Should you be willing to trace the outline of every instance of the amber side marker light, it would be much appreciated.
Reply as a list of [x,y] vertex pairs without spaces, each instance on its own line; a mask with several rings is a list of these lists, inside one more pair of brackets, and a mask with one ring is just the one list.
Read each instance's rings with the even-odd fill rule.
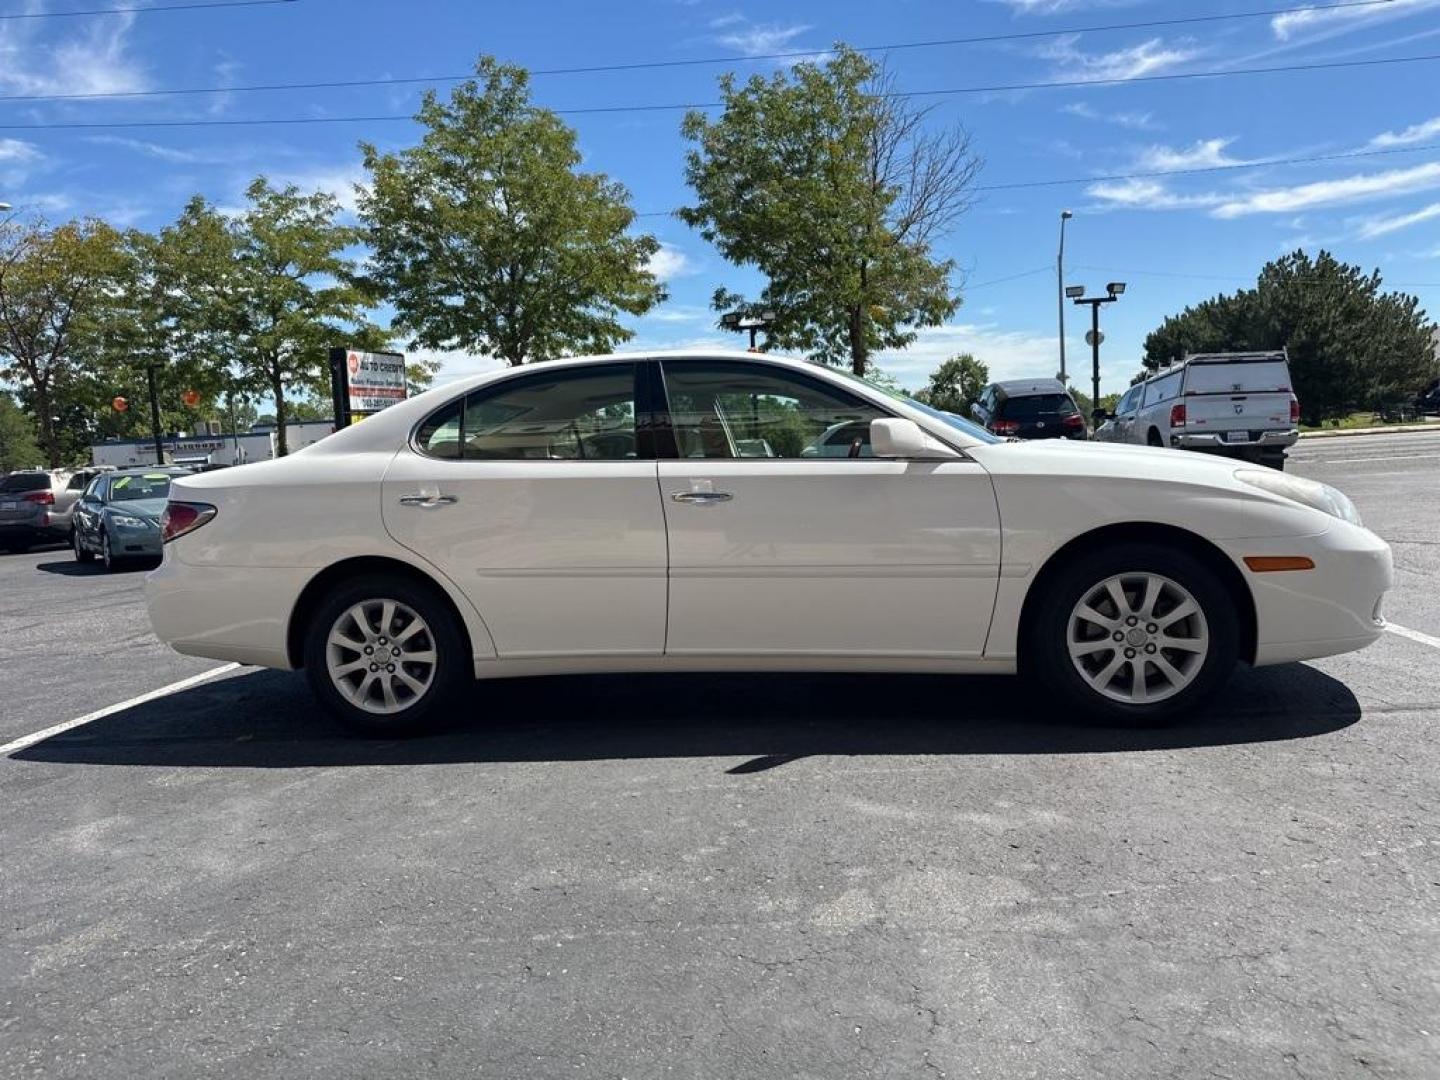
[[1261,572],[1300,571],[1314,569],[1315,563],[1311,558],[1304,556],[1246,556],[1243,561],[1252,572],[1263,573]]

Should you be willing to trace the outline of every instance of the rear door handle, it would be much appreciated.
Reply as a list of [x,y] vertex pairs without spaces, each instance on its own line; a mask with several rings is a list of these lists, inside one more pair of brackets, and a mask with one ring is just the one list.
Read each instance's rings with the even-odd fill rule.
[[408,494],[399,497],[399,503],[406,506],[429,507],[440,505],[450,505],[458,502],[458,496],[452,495],[428,494]]
[[709,491],[683,491],[671,493],[672,500],[681,503],[704,505],[716,504],[731,501],[733,497],[732,493]]

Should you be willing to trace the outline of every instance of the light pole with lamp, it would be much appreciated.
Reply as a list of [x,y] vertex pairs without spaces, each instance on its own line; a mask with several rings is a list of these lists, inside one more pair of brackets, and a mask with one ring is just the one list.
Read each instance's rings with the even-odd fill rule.
[[1059,245],[1057,259],[1057,295],[1059,318],[1059,377],[1062,382],[1067,381],[1064,307],[1065,297],[1063,262],[1064,257],[1065,223],[1074,216],[1070,210],[1066,209],[1061,211],[1060,220]]
[[1125,292],[1126,286],[1124,282],[1111,282],[1106,285],[1107,296],[1084,297],[1085,286],[1070,286],[1065,289],[1065,294],[1077,305],[1089,305],[1092,310],[1092,327],[1085,337],[1092,349],[1092,370],[1093,386],[1092,409],[1092,426],[1098,426],[1095,420],[1095,413],[1100,407],[1100,346],[1104,339],[1099,328],[1099,311],[1101,305],[1116,301]]
[[749,332],[749,352],[759,351],[756,347],[756,336],[758,331],[767,327],[775,320],[775,312],[766,310],[756,315],[746,315],[740,312],[733,312],[723,315],[719,321],[722,328],[735,332]]

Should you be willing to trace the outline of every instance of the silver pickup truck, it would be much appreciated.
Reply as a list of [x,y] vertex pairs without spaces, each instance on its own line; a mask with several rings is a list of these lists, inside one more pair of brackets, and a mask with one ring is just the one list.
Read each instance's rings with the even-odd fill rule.
[[1178,363],[1131,387],[1095,434],[1097,440],[1208,451],[1284,468],[1284,451],[1298,440],[1299,404],[1292,388],[1286,352],[1194,353]]

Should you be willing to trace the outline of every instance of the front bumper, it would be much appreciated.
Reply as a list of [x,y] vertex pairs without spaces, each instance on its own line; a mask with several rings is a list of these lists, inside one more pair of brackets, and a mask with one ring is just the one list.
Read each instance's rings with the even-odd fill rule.
[[1172,433],[1170,437],[1172,447],[1187,449],[1201,449],[1220,450],[1286,448],[1295,445],[1299,438],[1299,429],[1283,429],[1279,430],[1253,430],[1245,432],[1245,440],[1233,440],[1226,438],[1224,432],[1188,432]]
[[[1368,530],[1336,519],[1326,532],[1310,537],[1227,541],[1223,544],[1250,586],[1256,609],[1256,666],[1261,666],[1339,654],[1365,648],[1380,637],[1386,626],[1381,612],[1383,596],[1393,585],[1393,562],[1389,545]],[[1249,570],[1243,560],[1246,555],[1309,555],[1315,563],[1314,570],[1256,573]]]
[[113,554],[123,558],[160,558],[163,553],[163,546],[160,530],[156,527],[146,528],[116,527],[111,529],[111,542]]

